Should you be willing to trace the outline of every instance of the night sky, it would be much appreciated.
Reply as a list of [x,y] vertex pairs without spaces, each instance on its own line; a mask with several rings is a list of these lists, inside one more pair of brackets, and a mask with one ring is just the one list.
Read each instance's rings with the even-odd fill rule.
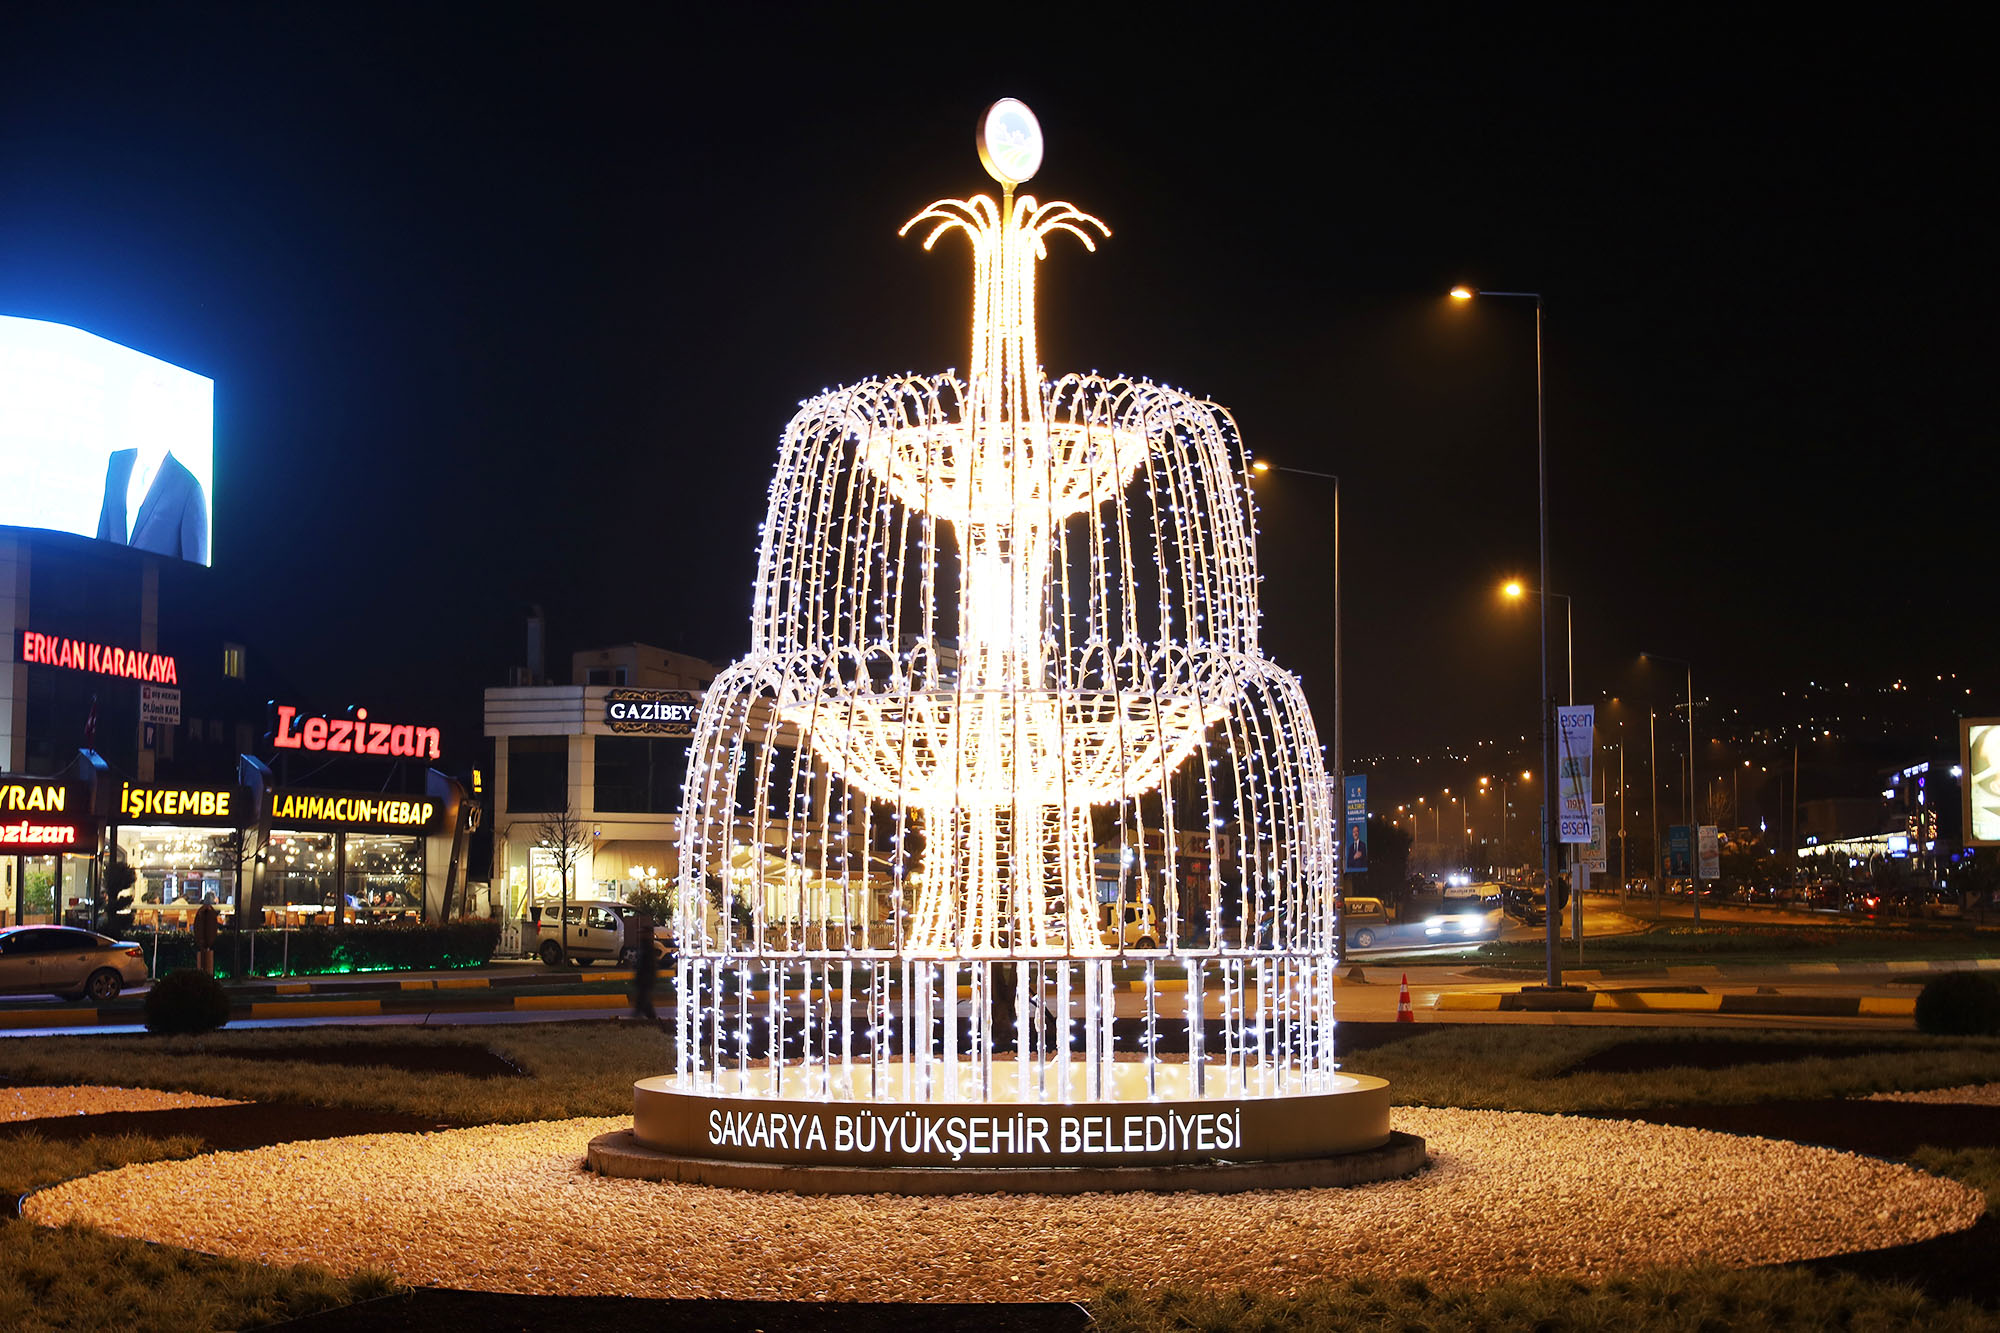
[[[1973,372],[1990,362],[1990,215],[1969,199],[1985,169],[1976,44],[1948,26],[1745,28],[1739,18],[1603,11],[1582,30],[1408,9],[1395,29],[1360,9],[1249,29],[1225,6],[977,8],[986,25],[845,7],[693,17],[687,7],[105,8],[59,3],[0,11],[0,312],[73,324],[214,378],[218,387],[214,597],[240,609],[246,639],[331,708],[357,699],[478,729],[479,692],[522,659],[523,616],[543,603],[557,665],[571,649],[637,639],[727,662],[745,650],[755,541],[780,431],[799,399],[837,382],[965,364],[969,266],[962,242],[928,256],[895,229],[928,201],[992,188],[973,155],[974,119],[997,96],[1021,96],[1040,115],[1049,150],[1032,193],[1071,200],[1114,228],[1095,257],[1060,242],[1041,273],[1043,352],[1050,369],[1144,373],[1230,406],[1259,457],[1343,475],[1349,754],[1409,750],[1533,729],[1532,617],[1494,595],[1504,575],[1534,573],[1536,516],[1532,306],[1444,299],[1454,281],[1546,293],[1552,587],[1575,598],[1580,696],[1621,689],[1640,648],[1692,658],[1702,694],[1759,698],[1808,679],[1986,670],[1989,616],[1994,436]],[[1324,723],[1332,702],[1330,493],[1318,481],[1260,480],[1268,651],[1302,675]]]

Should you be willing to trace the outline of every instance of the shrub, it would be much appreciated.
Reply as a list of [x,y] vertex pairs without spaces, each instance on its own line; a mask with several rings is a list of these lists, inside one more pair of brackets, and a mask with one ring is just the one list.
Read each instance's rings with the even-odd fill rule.
[[[477,967],[490,960],[498,941],[499,923],[482,918],[428,926],[343,923],[339,926],[309,926],[288,932],[265,927],[255,931],[255,976],[304,975],[391,970],[418,970]],[[250,932],[231,928],[219,931],[214,949],[217,975],[234,978],[250,975]],[[165,971],[195,964],[193,936],[185,932],[162,932],[157,939],[158,970]],[[148,932],[135,935],[152,957],[156,945]]]
[[176,971],[154,984],[145,999],[146,1025],[149,1031],[164,1034],[198,1034],[222,1027],[230,1017],[230,999],[220,983],[204,972],[191,968]]
[[1929,981],[1919,994],[1915,1007],[1915,1020],[1919,1031],[1941,1035],[2000,1035],[2000,981],[1985,974],[1972,972],[1952,972]]

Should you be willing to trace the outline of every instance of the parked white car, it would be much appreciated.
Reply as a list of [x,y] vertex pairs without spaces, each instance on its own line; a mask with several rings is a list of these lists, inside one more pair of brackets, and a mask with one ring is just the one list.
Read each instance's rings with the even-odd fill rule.
[[125,987],[146,983],[149,975],[142,947],[135,942],[114,940],[87,930],[69,927],[28,925],[0,929],[0,993],[50,993],[66,999],[110,1000]]

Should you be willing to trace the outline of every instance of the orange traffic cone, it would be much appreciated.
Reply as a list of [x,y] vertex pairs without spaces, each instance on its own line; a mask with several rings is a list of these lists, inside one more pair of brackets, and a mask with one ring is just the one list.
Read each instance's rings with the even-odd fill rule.
[[1406,972],[1402,977],[1398,1008],[1395,1022],[1408,1023],[1414,1022],[1414,1015],[1407,976]]

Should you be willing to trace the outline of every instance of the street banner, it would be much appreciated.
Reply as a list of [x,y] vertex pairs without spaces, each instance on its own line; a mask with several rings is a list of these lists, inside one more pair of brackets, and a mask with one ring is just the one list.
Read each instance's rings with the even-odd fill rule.
[[1367,870],[1367,777],[1361,776],[1345,776],[1345,810],[1343,848],[1346,871],[1359,872]]
[[1592,837],[1583,855],[1581,865],[1590,872],[1602,874],[1608,872],[1608,859],[1606,817],[1606,806],[1602,803],[1594,803],[1591,808]]
[[1698,879],[1706,880],[1716,880],[1720,879],[1718,826],[1704,825],[1698,829],[1699,865]]
[[1961,719],[1961,783],[1963,844],[1967,847],[2000,847],[2000,718]]
[[181,690],[177,687],[140,683],[140,721],[149,724],[177,726],[181,723]]
[[1693,830],[1687,825],[1671,825],[1668,830],[1666,875],[1671,878],[1686,878],[1691,876],[1693,865]]
[[1558,740],[1558,788],[1559,842],[1587,845],[1591,840],[1591,795],[1593,790],[1594,706],[1564,706],[1557,708]]

